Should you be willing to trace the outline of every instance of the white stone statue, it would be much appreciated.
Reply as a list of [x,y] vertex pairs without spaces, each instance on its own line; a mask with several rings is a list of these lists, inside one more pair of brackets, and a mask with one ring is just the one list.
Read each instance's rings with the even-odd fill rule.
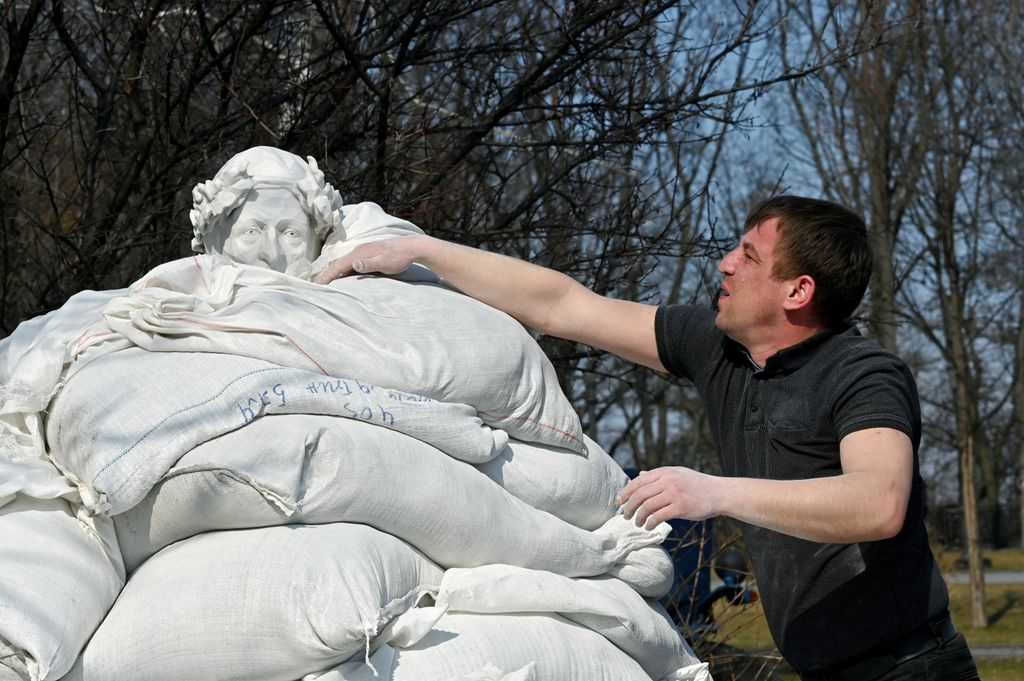
[[[276,148],[262,146],[248,149],[235,155],[222,166],[213,179],[196,185],[192,192],[193,206],[190,216],[194,234],[192,251],[223,256],[237,262],[266,268],[307,280],[322,272],[330,261],[344,255],[363,243],[423,232],[414,224],[386,213],[380,206],[372,202],[343,205],[342,197],[325,179],[312,156],[304,161],[298,156]],[[437,277],[421,266],[415,265],[398,278],[411,281],[438,282]]]
[[221,167],[213,179],[196,185],[192,192],[193,202],[190,218],[194,232],[192,247],[195,252],[223,255],[237,262],[263,267],[305,279],[311,277],[311,265],[332,233],[342,231],[343,201],[338,192],[328,183],[312,157],[304,161],[294,154],[272,147],[254,147],[235,155]]

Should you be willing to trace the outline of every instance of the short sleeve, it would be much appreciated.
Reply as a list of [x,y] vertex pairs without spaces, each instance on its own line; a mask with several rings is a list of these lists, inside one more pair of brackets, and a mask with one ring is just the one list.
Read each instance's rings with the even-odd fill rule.
[[901,359],[880,350],[862,354],[850,359],[837,374],[842,377],[837,384],[833,418],[838,440],[857,430],[881,427],[892,428],[905,433],[912,439],[916,450],[920,439],[920,407],[916,384],[910,370]]
[[717,355],[721,354],[725,336],[714,324],[715,313],[711,309],[687,305],[661,306],[657,311],[655,320],[656,338],[660,361],[671,374],[689,379],[697,384]]

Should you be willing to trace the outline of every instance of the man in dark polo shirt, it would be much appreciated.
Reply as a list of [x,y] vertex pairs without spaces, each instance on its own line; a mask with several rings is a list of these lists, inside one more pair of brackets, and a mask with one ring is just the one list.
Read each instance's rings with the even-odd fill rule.
[[419,261],[464,292],[507,312],[537,331],[600,347],[645,366],[691,378],[703,398],[725,476],[712,476],[682,467],[666,467],[642,473],[620,494],[624,515],[649,526],[675,517],[697,520],[724,514],[739,520],[752,558],[770,630],[783,656],[809,681],[977,680],[978,676],[967,645],[948,617],[948,595],[928,545],[923,519],[923,485],[918,468],[920,415],[915,383],[906,365],[845,323],[863,297],[871,268],[871,252],[863,219],[835,203],[784,195],[761,203],[748,216],[742,241],[721,261],[722,283],[716,311],[684,306],[655,307],[598,296],[562,274],[513,259],[417,235],[368,245],[331,264],[320,281],[355,272],[399,273]]

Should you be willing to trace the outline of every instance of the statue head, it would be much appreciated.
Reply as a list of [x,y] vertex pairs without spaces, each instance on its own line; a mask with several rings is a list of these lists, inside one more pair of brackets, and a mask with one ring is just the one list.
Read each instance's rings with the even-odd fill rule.
[[325,179],[312,156],[305,161],[296,155],[271,147],[254,147],[235,155],[222,166],[213,179],[196,185],[192,192],[193,206],[190,216],[194,232],[192,247],[195,252],[224,255],[238,262],[259,266],[302,277],[308,277],[311,263],[318,255],[324,242],[332,232],[342,229],[342,198]]

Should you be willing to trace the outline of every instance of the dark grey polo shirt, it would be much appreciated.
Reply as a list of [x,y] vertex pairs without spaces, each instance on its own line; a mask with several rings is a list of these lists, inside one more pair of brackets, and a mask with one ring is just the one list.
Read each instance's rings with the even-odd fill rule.
[[929,547],[924,522],[924,496],[917,455],[921,432],[919,403],[914,379],[906,364],[851,327],[826,330],[769,358],[759,369],[741,346],[729,339],[714,326],[714,311],[688,306],[667,306],[657,310],[656,333],[660,360],[671,373],[692,380],[704,402],[711,430],[726,476],[790,480],[840,475],[839,439],[854,431],[876,427],[896,428],[911,437],[914,449],[914,471],[911,496],[904,526],[896,537],[883,541],[847,545],[821,544],[741,523],[770,630],[781,653],[797,670],[806,673],[824,670],[876,649],[941,615],[948,609],[948,594]]

